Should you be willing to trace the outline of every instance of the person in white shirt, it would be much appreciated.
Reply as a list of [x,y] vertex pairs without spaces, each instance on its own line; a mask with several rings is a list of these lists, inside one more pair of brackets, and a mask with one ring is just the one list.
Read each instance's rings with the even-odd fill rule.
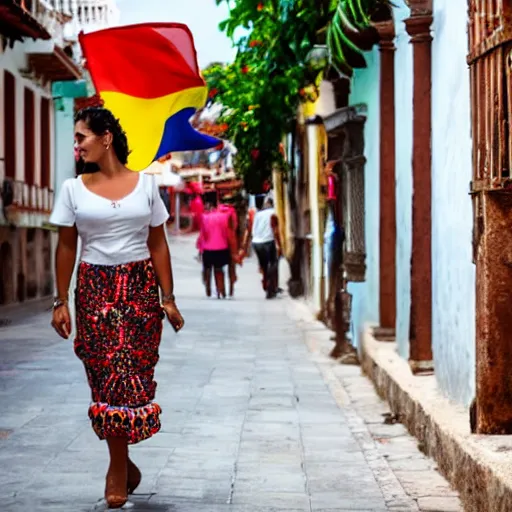
[[[92,396],[89,414],[94,431],[100,439],[106,439],[110,455],[110,463],[106,477],[105,497],[109,508],[121,508],[141,481],[141,472],[129,458],[128,445],[137,443],[155,434],[160,428],[160,406],[154,402],[156,385],[154,376],[162,330],[162,320],[165,314],[177,332],[185,323],[174,301],[172,268],[165,229],[168,214],[153,177],[127,169],[128,145],[125,133],[111,112],[102,108],[87,108],[77,114],[75,120],[75,143],[84,165],[96,168],[96,172],[86,173],[64,182],[50,219],[51,223],[60,227],[56,255],[56,280],[57,296],[54,303],[52,325],[60,336],[67,339],[72,331],[68,305],[69,287],[76,260],[78,236],[81,240],[75,299],[76,321],[75,353],[84,364]],[[163,294],[160,301],[158,284]]]
[[275,297],[279,291],[278,280],[278,262],[281,255],[281,248],[278,225],[278,219],[272,203],[271,199],[262,195],[255,197],[257,211],[254,217],[252,224],[249,225],[244,238],[242,254],[246,256],[250,239],[252,239],[252,246],[257,256],[259,264],[260,270],[263,276],[262,283],[267,299],[271,299]]

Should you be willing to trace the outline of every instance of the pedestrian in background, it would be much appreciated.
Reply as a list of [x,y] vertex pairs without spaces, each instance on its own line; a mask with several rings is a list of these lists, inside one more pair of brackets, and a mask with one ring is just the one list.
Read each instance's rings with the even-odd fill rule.
[[[57,296],[54,303],[52,325],[60,336],[67,339],[72,329],[68,305],[69,287],[75,263],[78,235],[82,242],[77,275],[75,352],[84,364],[92,395],[89,415],[95,433],[108,444],[110,463],[106,476],[105,497],[109,508],[121,508],[141,481],[141,473],[129,457],[128,446],[148,438],[159,431],[161,408],[154,401],[156,386],[154,376],[162,330],[162,320],[165,314],[177,332],[185,323],[174,301],[172,268],[165,229],[168,214],[152,176],[130,171],[126,166],[129,151],[125,133],[110,111],[102,108],[88,108],[76,114],[75,123],[75,143],[81,159],[86,166],[95,166],[98,170],[65,181],[55,204],[50,222],[60,228],[56,253],[56,278]],[[160,301],[158,284],[163,294]]]
[[233,255],[238,255],[239,251],[239,240],[237,235],[238,225],[238,215],[235,207],[229,202],[231,198],[229,197],[223,197],[219,206],[219,211],[224,213],[228,217],[229,221],[228,225],[229,229],[229,234],[230,260],[228,267],[229,291],[229,296],[233,298],[235,284],[237,280],[236,266],[240,263],[238,256],[233,258]]
[[205,194],[205,204],[206,212],[201,216],[200,229],[197,245],[202,254],[203,270],[203,278],[207,297],[211,296],[211,280],[213,272],[218,298],[226,298],[226,294],[224,268],[229,265],[233,256],[230,246],[230,216],[217,208],[217,196],[215,192]]
[[278,281],[278,263],[281,256],[281,248],[277,216],[272,204],[272,200],[261,195],[255,197],[257,210],[252,223],[247,229],[243,245],[242,254],[246,256],[249,243],[252,238],[252,246],[257,256],[262,277],[262,285],[268,299],[274,298],[277,294],[279,290]]

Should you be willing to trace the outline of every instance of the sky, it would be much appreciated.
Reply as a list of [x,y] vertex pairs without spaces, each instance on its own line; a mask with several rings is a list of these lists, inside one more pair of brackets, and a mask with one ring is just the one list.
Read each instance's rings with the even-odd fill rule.
[[120,24],[123,25],[146,22],[177,22],[187,24],[193,34],[198,57],[199,65],[201,69],[216,61],[228,62],[233,60],[235,53],[230,40],[218,30],[218,24],[228,16],[227,5],[216,6],[215,0],[117,0],[117,4],[120,11]]

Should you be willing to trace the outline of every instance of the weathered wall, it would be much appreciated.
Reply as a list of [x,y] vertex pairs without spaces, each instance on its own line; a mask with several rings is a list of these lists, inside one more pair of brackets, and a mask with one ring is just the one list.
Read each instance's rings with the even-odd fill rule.
[[432,179],[433,327],[433,347],[436,377],[442,388],[450,398],[467,405],[474,395],[475,365],[475,272],[471,254],[472,212],[468,188],[472,172],[471,152],[469,71],[466,63],[467,47],[467,3],[450,0],[436,0],[434,4],[433,47],[433,77],[432,100],[433,134],[432,144],[433,160]]
[[353,295],[352,304],[352,338],[355,345],[360,346],[359,339],[361,330],[364,323],[379,323],[379,262],[378,258],[379,238],[379,76],[380,72],[379,61],[379,52],[376,47],[373,51],[365,54],[368,67],[355,72],[352,82],[350,100],[350,105],[363,104],[367,105],[367,117],[365,125],[365,156],[367,160],[365,168],[365,217],[366,269],[366,281],[362,283],[349,283],[348,291]]

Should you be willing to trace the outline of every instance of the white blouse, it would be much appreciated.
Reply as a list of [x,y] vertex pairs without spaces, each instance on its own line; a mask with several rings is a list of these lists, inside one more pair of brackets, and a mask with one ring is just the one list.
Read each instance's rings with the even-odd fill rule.
[[147,243],[150,227],[160,226],[168,220],[169,214],[161,198],[153,176],[140,173],[138,182],[133,191],[120,200],[114,202],[91,191],[84,184],[81,176],[64,181],[50,218],[50,223],[57,226],[71,226],[75,225],[82,242],[80,260],[94,265],[119,265],[147,259],[150,255]]

